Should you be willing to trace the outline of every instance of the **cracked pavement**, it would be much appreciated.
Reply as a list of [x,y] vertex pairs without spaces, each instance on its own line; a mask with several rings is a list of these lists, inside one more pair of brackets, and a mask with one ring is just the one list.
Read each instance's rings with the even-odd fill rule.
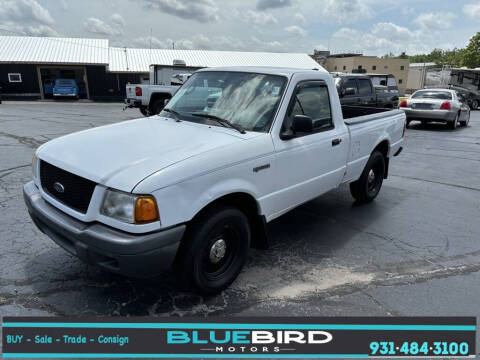
[[294,210],[269,224],[271,248],[265,251],[252,250],[246,268],[230,288],[216,296],[206,298],[178,291],[172,273],[148,280],[129,279],[88,266],[66,252],[35,228],[28,215],[22,196],[22,185],[31,179],[30,163],[34,149],[50,139],[87,128],[139,117],[140,113],[133,109],[122,111],[122,104],[11,102],[4,102],[0,108],[0,315],[125,315],[182,316],[257,315],[321,316],[476,315],[480,313],[480,141],[480,112],[473,112],[469,127],[452,131],[439,124],[424,126],[414,121],[408,130],[404,152],[391,161],[390,178],[385,181],[379,197],[373,203],[361,206],[354,203],[345,185]]

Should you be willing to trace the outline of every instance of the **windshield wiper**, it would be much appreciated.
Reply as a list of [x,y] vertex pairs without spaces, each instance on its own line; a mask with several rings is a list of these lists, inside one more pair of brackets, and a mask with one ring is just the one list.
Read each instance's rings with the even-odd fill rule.
[[175,120],[178,122],[182,121],[181,120],[179,117],[180,115],[178,112],[172,109],[167,108],[163,108],[165,109],[162,109],[162,111],[165,111],[170,113],[174,115],[175,116]]
[[239,126],[234,124],[228,120],[219,117],[214,115],[209,114],[197,113],[193,113],[190,115],[206,118],[217,121],[219,123],[224,126],[227,126],[236,130],[242,134],[246,134],[246,131]]

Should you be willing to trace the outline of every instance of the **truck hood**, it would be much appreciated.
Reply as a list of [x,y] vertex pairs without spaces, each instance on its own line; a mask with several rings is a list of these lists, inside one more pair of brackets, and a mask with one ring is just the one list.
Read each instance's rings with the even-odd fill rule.
[[152,174],[181,161],[209,151],[257,136],[258,133],[239,134],[230,129],[204,125],[184,121],[178,122],[172,119],[155,116],[144,118],[91,129],[72,134],[55,139],[41,146],[37,154],[39,158],[60,168],[111,188],[129,192],[141,181]]

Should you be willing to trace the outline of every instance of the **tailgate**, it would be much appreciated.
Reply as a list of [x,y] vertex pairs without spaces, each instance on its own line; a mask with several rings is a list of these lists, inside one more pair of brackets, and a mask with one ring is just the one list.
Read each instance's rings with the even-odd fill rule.
[[129,99],[141,100],[141,96],[136,96],[136,87],[140,87],[141,88],[138,84],[127,84],[126,87],[126,97]]

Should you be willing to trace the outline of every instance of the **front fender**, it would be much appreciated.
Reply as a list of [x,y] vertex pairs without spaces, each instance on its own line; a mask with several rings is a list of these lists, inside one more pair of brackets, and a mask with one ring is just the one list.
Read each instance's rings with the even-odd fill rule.
[[[205,207],[216,200],[224,196],[235,193],[244,193],[250,195],[255,199],[259,199],[259,191],[256,186],[252,183],[240,178],[222,179],[213,182],[205,179],[198,178],[186,182],[180,183],[155,191],[154,195],[157,201],[159,209],[162,228],[171,226],[189,221]],[[261,214],[262,212],[261,205],[257,202]]]

